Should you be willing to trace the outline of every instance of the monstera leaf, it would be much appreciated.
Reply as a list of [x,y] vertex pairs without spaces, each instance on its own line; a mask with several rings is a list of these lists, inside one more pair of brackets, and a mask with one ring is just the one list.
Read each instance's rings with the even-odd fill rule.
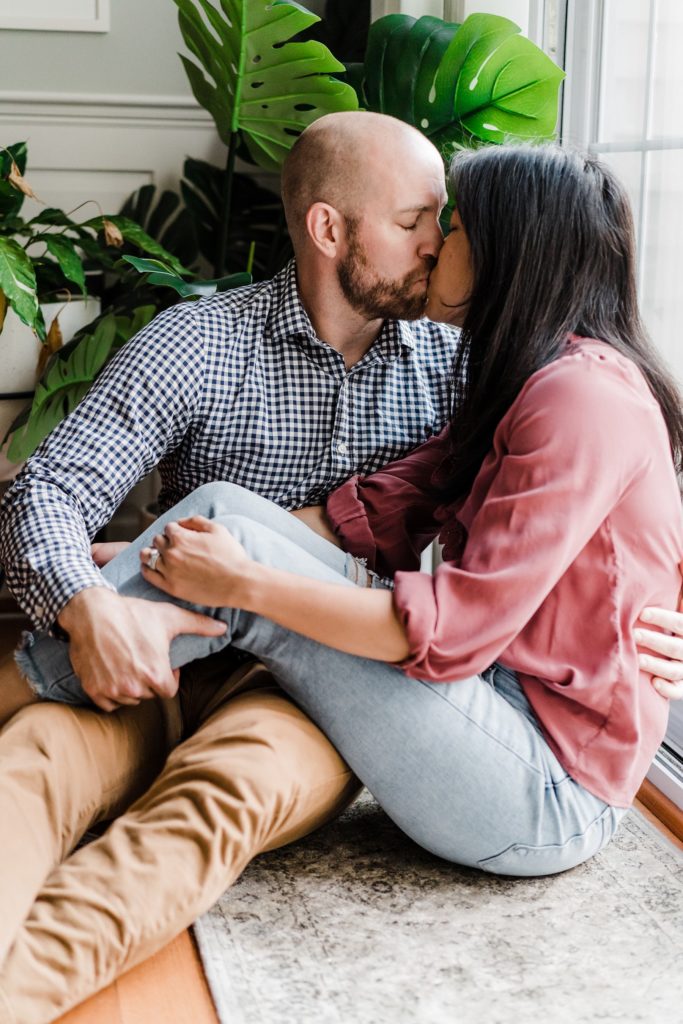
[[[520,35],[519,27],[507,19],[492,15],[472,14],[461,26],[430,17],[415,19],[405,15],[388,15],[371,25],[362,80],[361,100],[371,109],[396,116],[422,130],[447,158],[453,149],[477,141],[496,144],[511,139],[545,139],[553,136],[557,117],[557,96],[564,73],[531,41]],[[358,90],[358,68],[353,68],[350,75]]]
[[32,405],[15,420],[8,432],[11,439],[7,454],[9,460],[16,463],[29,457],[48,433],[73,411],[85,395],[104,366],[125,342],[149,322],[156,311],[155,306],[137,308],[131,316],[119,316],[112,312],[106,313],[78,332],[74,339],[52,356],[36,389]]
[[181,55],[195,98],[212,114],[221,140],[229,146],[238,133],[253,160],[266,169],[277,170],[297,136],[307,125],[325,113],[358,108],[357,96],[351,87],[330,77],[334,73],[344,73],[344,65],[337,61],[323,44],[314,41],[286,42],[320,19],[296,3],[285,0],[220,0],[220,8],[209,0],[174,0],[179,9],[179,24],[185,43],[200,65]]
[[[222,270],[234,273],[244,270],[249,261],[250,249],[253,243],[253,271],[255,279],[260,280],[270,278],[291,255],[291,247],[286,230],[280,197],[272,191],[262,186],[249,175],[234,173],[232,177],[231,192],[232,207],[226,245],[226,256]],[[201,255],[215,267],[218,263],[223,203],[228,187],[228,175],[225,169],[212,165],[205,161],[188,158],[184,165],[184,177],[180,187],[187,209],[191,214]]]
[[120,215],[139,224],[146,233],[179,259],[185,267],[190,267],[197,260],[197,244],[193,220],[190,212],[182,204],[179,196],[171,190],[159,191],[155,185],[149,184],[143,186],[129,197],[120,211]]

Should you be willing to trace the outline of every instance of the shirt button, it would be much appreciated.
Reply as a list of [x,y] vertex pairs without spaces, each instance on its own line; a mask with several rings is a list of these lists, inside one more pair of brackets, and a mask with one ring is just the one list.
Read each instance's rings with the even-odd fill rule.
[[338,444],[337,449],[338,453],[343,454],[347,452],[348,448],[347,444],[343,442],[342,442]]

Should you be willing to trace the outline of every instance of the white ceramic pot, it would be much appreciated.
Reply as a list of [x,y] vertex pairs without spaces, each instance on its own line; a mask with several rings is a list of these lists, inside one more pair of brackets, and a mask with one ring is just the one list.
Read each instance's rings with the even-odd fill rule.
[[[30,401],[35,388],[37,366],[42,346],[33,331],[20,321],[12,309],[8,309],[0,337],[0,442],[14,419]],[[84,299],[73,299],[68,303],[61,302],[41,304],[47,329],[58,314],[64,343],[68,342],[80,328],[92,321],[100,312],[100,299],[88,297]],[[4,449],[0,449],[0,480],[8,480],[15,476],[21,467],[8,461],[4,453]]]

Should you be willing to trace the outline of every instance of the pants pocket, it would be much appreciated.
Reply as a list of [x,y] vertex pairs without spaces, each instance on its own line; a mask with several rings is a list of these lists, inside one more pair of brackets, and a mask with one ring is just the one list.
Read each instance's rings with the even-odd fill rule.
[[478,867],[489,873],[528,877],[548,875],[562,872],[578,865],[593,856],[611,840],[621,817],[620,810],[606,806],[603,812],[587,828],[583,833],[570,837],[565,843],[534,846],[520,843],[510,845],[506,849],[495,855],[478,861]]

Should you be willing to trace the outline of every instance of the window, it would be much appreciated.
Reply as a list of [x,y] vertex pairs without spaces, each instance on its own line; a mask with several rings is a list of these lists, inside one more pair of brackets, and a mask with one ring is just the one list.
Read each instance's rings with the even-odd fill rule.
[[[677,0],[563,0],[555,0],[551,6],[564,6],[566,15],[566,80],[561,137],[593,152],[612,165],[630,192],[637,230],[639,296],[644,319],[654,341],[679,378],[683,381],[683,347],[680,343],[679,273],[683,258],[683,66],[679,52],[683,34],[683,5]],[[648,777],[679,806],[683,808],[683,702],[672,702],[667,738]]]

